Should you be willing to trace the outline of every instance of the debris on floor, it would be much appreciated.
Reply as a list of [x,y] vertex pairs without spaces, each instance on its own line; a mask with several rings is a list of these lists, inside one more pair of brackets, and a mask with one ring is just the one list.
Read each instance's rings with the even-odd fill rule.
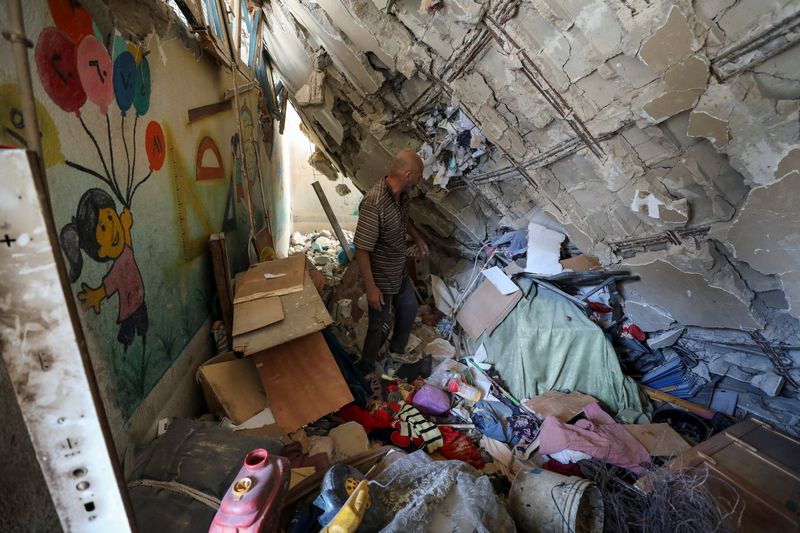
[[[323,232],[291,237],[297,257],[260,264],[236,279],[234,322],[243,305],[278,300],[284,317],[272,319],[267,311],[238,319],[232,344],[234,350],[211,359],[197,371],[212,418],[221,419],[215,429],[232,442],[252,443],[256,436],[270,441],[269,457],[286,458],[289,472],[269,486],[267,514],[288,531],[637,531],[649,530],[653,523],[679,531],[693,531],[680,518],[734,530],[769,507],[779,511],[787,527],[798,522],[791,510],[797,494],[800,467],[789,452],[771,456],[761,448],[768,439],[792,439],[755,421],[735,422],[737,392],[719,387],[719,376],[704,376],[684,339],[687,328],[676,328],[649,336],[626,317],[618,286],[631,277],[625,272],[602,271],[595,257],[563,257],[564,249],[550,246],[554,268],[549,274],[526,268],[531,239],[539,239],[542,232],[520,231],[505,234],[484,252],[482,269],[474,268],[466,290],[456,291],[451,278],[432,274],[422,260],[409,269],[420,306],[406,354],[381,353],[375,367],[365,366],[359,356],[367,324],[367,303],[357,264],[348,264],[337,241]],[[253,446],[226,460],[229,467],[212,492],[201,484],[185,483],[222,503],[214,523],[227,524],[226,513],[240,512],[265,520],[261,499],[246,489],[250,457],[265,445]],[[729,471],[721,445],[742,456],[741,465],[765,457],[788,488],[776,491]],[[189,421],[178,421],[153,446],[157,448]],[[325,288],[312,282],[314,271],[323,271]],[[750,501],[760,490],[770,495],[758,505]],[[240,500],[225,507],[231,493]],[[274,507],[283,498],[283,511]]]

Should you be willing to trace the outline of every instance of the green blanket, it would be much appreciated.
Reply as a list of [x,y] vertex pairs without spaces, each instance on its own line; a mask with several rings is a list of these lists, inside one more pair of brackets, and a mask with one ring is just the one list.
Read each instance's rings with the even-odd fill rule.
[[631,421],[646,410],[650,411],[649,402],[643,401],[637,382],[623,374],[613,346],[602,330],[568,299],[543,287],[530,289],[531,281],[523,279],[520,284],[525,292],[530,291],[490,336],[484,335],[469,347],[474,351],[483,341],[489,357],[487,362],[494,364],[511,392],[519,399],[532,397],[550,390],[581,392],[596,397],[607,411]]

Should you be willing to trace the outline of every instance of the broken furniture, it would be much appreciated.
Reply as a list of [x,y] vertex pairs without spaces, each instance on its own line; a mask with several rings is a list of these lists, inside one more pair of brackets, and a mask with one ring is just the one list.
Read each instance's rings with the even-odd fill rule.
[[[747,531],[796,531],[800,526],[800,442],[755,419],[748,419],[729,428],[692,448],[668,463],[667,467],[674,471],[684,469],[693,469],[701,477],[708,471],[707,485],[717,499],[735,510],[728,518],[727,525],[734,530]],[[646,476],[635,483],[640,489],[647,490],[652,478]]]

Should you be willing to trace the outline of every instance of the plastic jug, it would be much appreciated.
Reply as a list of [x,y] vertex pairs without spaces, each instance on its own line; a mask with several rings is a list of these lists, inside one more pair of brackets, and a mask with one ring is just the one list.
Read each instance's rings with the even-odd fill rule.
[[266,449],[255,449],[248,453],[244,460],[243,466],[225,495],[209,529],[209,533],[262,533],[275,531],[282,507],[285,493],[288,487],[290,475],[290,462],[282,457],[270,457]]

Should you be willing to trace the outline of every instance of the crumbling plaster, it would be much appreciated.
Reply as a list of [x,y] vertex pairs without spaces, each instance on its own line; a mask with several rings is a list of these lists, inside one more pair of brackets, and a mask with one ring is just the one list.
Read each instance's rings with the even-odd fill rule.
[[[782,271],[783,257],[756,257],[754,242],[765,228],[754,213],[773,191],[790,185],[775,173],[792,147],[800,145],[797,123],[800,74],[795,67],[799,48],[791,26],[799,8],[790,0],[625,0],[443,1],[432,13],[420,13],[418,2],[367,0],[278,0],[266,8],[284,21],[281,31],[295,34],[286,41],[270,26],[267,45],[309,58],[321,46],[332,58],[326,79],[327,105],[303,107],[300,112],[329,159],[363,191],[383,175],[393,152],[406,147],[417,149],[427,140],[424,123],[431,105],[441,102],[460,107],[476,124],[494,150],[481,171],[444,190],[427,180],[421,186],[424,195],[415,199],[412,216],[445,251],[471,258],[483,242],[505,227],[525,228],[527,214],[535,205],[544,208],[583,252],[598,255],[606,266],[637,270],[643,279],[630,290],[630,315],[660,326],[673,322],[717,328],[761,329],[779,309],[761,310],[764,300],[780,305],[775,291],[787,292],[783,305],[796,315],[800,276],[795,269],[800,251],[787,245],[784,252],[794,257]],[[302,72],[276,55],[276,65],[291,89],[300,87],[312,72],[309,59]],[[648,243],[631,258],[618,251],[634,240]],[[699,301],[715,301],[728,318],[717,318]],[[683,229],[701,237],[675,241],[675,231]],[[669,296],[675,287],[684,287],[694,296]]]

